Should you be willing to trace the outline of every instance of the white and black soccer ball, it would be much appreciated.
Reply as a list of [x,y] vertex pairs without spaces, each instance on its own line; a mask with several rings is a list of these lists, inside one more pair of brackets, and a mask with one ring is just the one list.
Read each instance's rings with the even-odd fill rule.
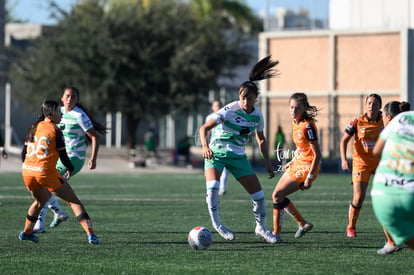
[[190,231],[188,235],[188,242],[191,247],[196,250],[204,250],[208,248],[212,242],[212,234],[208,228],[200,226],[197,226]]

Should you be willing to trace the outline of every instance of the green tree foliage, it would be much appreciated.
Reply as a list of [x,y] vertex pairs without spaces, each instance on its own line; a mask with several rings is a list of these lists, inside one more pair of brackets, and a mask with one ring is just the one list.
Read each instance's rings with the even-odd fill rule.
[[140,121],[150,114],[156,118],[175,111],[188,108],[207,95],[208,90],[216,88],[217,80],[224,68],[232,67],[245,63],[248,57],[244,41],[250,37],[243,32],[224,21],[219,13],[214,13],[200,20],[192,6],[181,1],[155,1],[148,5],[142,5],[141,1],[124,1],[115,5],[105,5],[106,1],[96,0],[84,0],[77,5],[68,14],[56,8],[60,19],[58,25],[39,38],[29,50],[14,62],[10,76],[17,91],[23,97],[38,105],[44,98],[59,98],[65,86],[78,86],[81,94],[80,101],[93,112],[121,111],[126,119],[128,148],[135,147],[135,133]]

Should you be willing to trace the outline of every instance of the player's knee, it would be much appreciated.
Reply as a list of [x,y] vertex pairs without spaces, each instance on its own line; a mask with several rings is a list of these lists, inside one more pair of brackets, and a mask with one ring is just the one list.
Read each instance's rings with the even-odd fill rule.
[[288,205],[289,205],[290,201],[288,198],[284,198],[284,200],[280,202],[275,203],[273,204],[273,208],[276,209],[282,210],[283,209]]

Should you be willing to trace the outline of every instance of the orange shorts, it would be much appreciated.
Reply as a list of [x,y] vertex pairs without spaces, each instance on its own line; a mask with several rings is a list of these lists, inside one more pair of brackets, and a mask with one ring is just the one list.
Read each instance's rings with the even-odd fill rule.
[[352,182],[364,182],[368,183],[370,179],[371,175],[373,175],[375,172],[377,166],[374,166],[376,168],[372,168],[373,166],[353,166],[352,171]]
[[63,179],[61,175],[57,173],[56,175],[46,176],[47,177],[43,176],[42,177],[38,176],[23,176],[23,179],[24,183],[29,191],[33,191],[39,189],[43,187],[47,188],[50,192],[54,191],[62,185],[63,181]]
[[[310,169],[310,165],[302,164],[298,164],[294,162],[288,167],[286,171],[290,177],[294,180],[299,183],[303,183],[306,179]],[[313,174],[313,177],[312,182],[313,180],[314,182],[318,175],[320,168],[320,166],[318,166]]]

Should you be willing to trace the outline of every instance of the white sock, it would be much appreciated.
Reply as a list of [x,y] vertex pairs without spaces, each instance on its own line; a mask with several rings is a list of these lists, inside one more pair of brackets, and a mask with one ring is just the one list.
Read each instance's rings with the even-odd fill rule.
[[225,168],[224,168],[221,174],[220,179],[220,185],[219,190],[223,190],[222,191],[226,190],[227,181],[228,175],[228,170]]
[[209,214],[214,228],[218,228],[216,227],[221,224],[221,221],[219,215],[219,194],[218,196],[219,182],[217,181],[207,181],[206,184],[207,191],[206,194],[206,201],[208,208]]
[[48,208],[52,210],[54,214],[55,218],[59,218],[58,217],[65,214],[60,205],[54,196],[51,196],[48,202],[47,203]]
[[266,227],[266,205],[264,197],[264,193],[262,190],[250,195],[251,196],[253,205],[253,211],[257,225],[259,225],[263,227]]
[[33,229],[34,230],[39,230],[43,228],[45,228],[44,225],[44,224],[46,217],[48,209],[47,203],[46,203],[43,208],[42,208],[37,220]]

